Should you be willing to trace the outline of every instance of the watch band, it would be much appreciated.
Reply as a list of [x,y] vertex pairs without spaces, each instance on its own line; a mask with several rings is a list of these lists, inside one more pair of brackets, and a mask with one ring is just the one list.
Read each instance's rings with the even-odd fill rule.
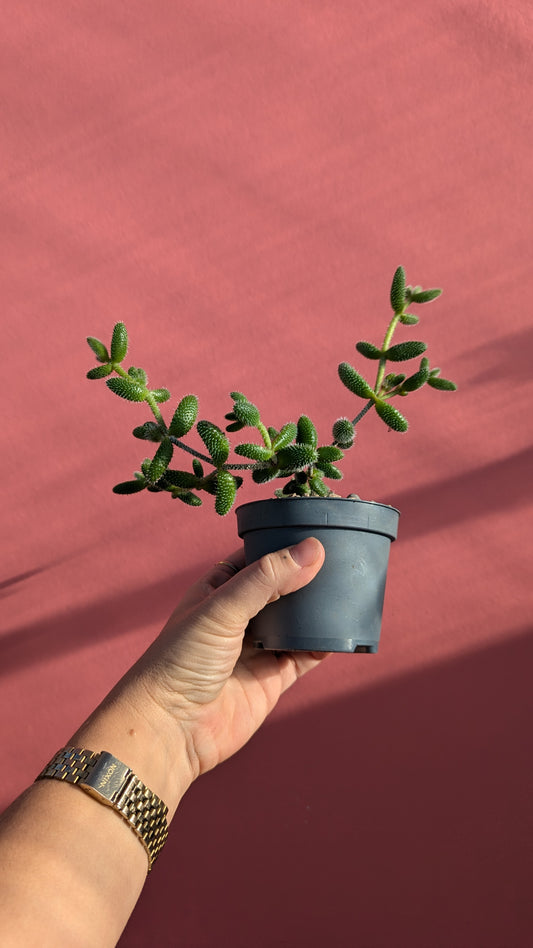
[[36,780],[48,778],[61,780],[77,785],[101,802],[117,811],[135,833],[147,852],[149,872],[168,836],[167,814],[169,810],[159,797],[146,787],[130,768],[106,751],[97,753],[77,747],[67,747],[60,750],[38,776]]

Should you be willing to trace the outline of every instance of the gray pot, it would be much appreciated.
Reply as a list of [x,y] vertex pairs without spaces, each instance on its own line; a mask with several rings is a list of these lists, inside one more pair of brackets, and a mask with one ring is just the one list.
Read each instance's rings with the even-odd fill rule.
[[379,641],[390,543],[396,538],[400,513],[396,508],[372,502],[339,498],[288,498],[251,502],[237,508],[238,534],[244,541],[246,562],[250,564],[265,554],[293,545],[310,536],[318,537],[326,551],[325,563],[313,581],[307,586],[268,605],[250,622],[248,630],[256,647],[263,649],[376,653]]

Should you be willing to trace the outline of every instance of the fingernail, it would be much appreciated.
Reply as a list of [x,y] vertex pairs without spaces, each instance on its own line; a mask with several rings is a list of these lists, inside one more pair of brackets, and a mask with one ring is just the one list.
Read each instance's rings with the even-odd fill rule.
[[298,544],[289,548],[289,553],[298,566],[303,567],[312,565],[317,560],[319,551],[317,541],[311,537],[302,541]]

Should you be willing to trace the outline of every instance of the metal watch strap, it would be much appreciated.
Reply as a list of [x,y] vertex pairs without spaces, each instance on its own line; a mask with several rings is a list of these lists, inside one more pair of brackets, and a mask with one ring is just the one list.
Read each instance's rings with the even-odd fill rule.
[[98,753],[75,747],[67,747],[60,750],[38,776],[36,780],[48,778],[61,780],[77,785],[103,803],[115,809],[135,833],[148,853],[149,872],[168,836],[167,808],[160,798],[146,787],[130,768],[106,751]]

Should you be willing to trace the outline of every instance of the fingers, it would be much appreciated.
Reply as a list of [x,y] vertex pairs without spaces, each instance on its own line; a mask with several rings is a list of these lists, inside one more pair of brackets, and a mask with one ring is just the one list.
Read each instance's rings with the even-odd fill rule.
[[304,586],[312,580],[322,566],[325,554],[322,544],[316,538],[308,538],[295,546],[267,554],[243,569],[220,587],[205,601],[202,615],[214,631],[219,626],[221,633],[240,635],[252,617],[256,615],[267,603],[275,601],[281,596],[294,591]]

